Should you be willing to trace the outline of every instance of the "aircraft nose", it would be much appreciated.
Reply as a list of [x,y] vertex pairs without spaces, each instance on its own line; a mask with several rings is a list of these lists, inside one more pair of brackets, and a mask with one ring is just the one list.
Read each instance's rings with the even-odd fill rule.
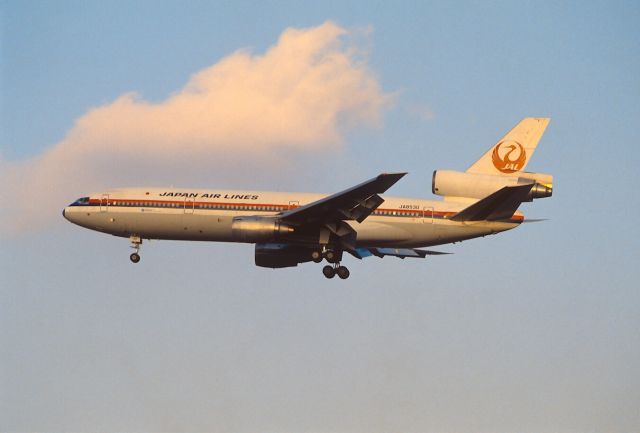
[[63,208],[62,214],[65,219],[68,219],[65,214],[66,210],[66,208]]

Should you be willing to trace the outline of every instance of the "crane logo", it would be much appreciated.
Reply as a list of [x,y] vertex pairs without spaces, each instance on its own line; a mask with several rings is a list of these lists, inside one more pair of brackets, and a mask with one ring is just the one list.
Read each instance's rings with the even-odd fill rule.
[[497,144],[494,149],[492,155],[492,162],[496,169],[503,173],[509,174],[521,170],[524,166],[526,162],[526,152],[523,146],[519,142],[511,140],[506,140]]

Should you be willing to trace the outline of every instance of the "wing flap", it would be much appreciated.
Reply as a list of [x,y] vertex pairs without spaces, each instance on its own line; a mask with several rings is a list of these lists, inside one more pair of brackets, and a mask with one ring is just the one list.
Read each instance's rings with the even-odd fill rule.
[[347,210],[341,210],[342,214],[346,220],[355,220],[360,223],[366,219],[375,209],[381,205],[384,201],[380,195],[375,194],[360,202],[352,208]]

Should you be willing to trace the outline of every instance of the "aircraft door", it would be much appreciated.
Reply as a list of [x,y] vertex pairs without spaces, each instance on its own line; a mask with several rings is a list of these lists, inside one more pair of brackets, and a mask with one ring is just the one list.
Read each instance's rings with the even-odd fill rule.
[[293,209],[299,207],[299,201],[289,201],[289,209]]
[[194,212],[195,199],[193,198],[185,198],[184,207],[184,213],[187,214],[193,214]]
[[101,196],[100,203],[100,209],[99,207],[100,212],[105,212],[108,210],[109,200],[109,194],[104,194]]
[[423,223],[432,224],[433,222],[433,218],[434,208],[432,207],[424,207],[423,210]]

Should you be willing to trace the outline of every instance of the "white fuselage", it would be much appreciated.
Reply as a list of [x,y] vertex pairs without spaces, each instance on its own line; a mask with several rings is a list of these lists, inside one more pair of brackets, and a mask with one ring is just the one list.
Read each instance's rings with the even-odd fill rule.
[[[104,193],[92,194],[87,200],[67,206],[63,213],[68,220],[83,227],[122,237],[136,236],[147,239],[188,240],[234,242],[231,227],[234,216],[274,216],[280,213],[316,201],[326,195],[320,194],[219,190],[136,188],[112,190]],[[455,222],[447,219],[470,204],[445,201],[434,201],[412,198],[384,197],[384,202],[364,222],[346,221],[357,233],[357,245],[365,247],[423,247],[449,243],[496,233],[514,228],[523,221],[522,214],[518,212],[508,221]]]

